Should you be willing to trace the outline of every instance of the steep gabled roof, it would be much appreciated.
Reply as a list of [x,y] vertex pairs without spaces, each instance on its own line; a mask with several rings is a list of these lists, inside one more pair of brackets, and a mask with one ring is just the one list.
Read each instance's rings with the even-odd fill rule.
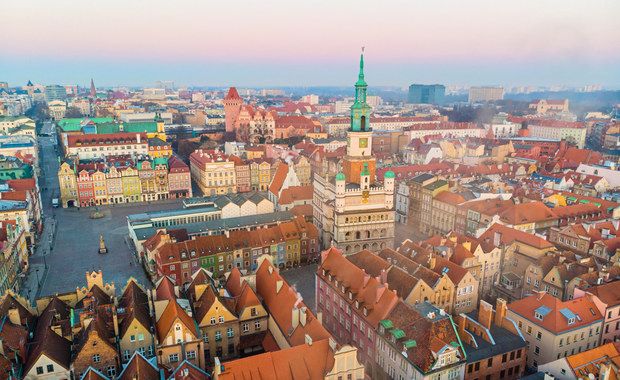
[[143,380],[161,380],[160,370],[155,367],[141,354],[136,350],[134,354],[119,376],[117,380],[132,380],[136,379]]
[[177,320],[184,324],[188,330],[190,330],[196,338],[198,335],[197,328],[194,319],[188,315],[178,303],[174,297],[168,304],[156,324],[156,327],[159,339],[162,341],[168,333]]

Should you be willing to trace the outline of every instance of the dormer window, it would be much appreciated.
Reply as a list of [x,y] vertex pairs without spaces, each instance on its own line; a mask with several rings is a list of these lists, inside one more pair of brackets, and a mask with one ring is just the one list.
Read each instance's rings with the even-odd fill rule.
[[322,275],[325,276],[326,274],[326,272],[324,268],[322,271]]
[[335,287],[338,287],[338,280],[336,280],[335,283]]
[[356,300],[355,302],[355,306],[358,310],[359,308],[359,301]]
[[331,273],[328,277],[328,278],[331,283],[332,279],[332,277]]
[[368,311],[366,307],[365,308],[364,306],[363,311],[364,316],[368,316]]
[[572,318],[568,319],[568,324],[571,325],[575,323],[575,318]]
[[348,294],[350,300],[352,300],[352,293],[350,290]]
[[341,287],[341,290],[344,294],[345,292],[345,287],[343,284]]

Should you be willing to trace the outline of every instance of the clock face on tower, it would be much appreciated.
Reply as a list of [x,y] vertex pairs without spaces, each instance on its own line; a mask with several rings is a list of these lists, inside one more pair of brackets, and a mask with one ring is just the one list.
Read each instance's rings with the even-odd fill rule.
[[359,143],[360,148],[366,148],[368,145],[368,139],[366,138],[360,138]]

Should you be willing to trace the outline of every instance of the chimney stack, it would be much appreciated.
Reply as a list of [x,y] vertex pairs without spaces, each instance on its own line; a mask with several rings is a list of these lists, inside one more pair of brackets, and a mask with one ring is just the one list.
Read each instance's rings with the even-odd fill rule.
[[507,301],[501,298],[497,298],[496,304],[495,321],[495,325],[502,327],[502,323],[507,311]]
[[299,324],[300,320],[300,310],[297,308],[293,308],[292,311],[292,321],[291,319],[292,329],[294,331],[296,329]]
[[312,338],[307,334],[305,334],[305,344],[309,344],[307,345],[312,346]]
[[483,300],[480,300],[479,310],[478,317],[478,322],[482,325],[488,330],[489,330],[492,324],[493,318],[493,309],[492,305],[487,302]]
[[306,325],[307,321],[307,309],[304,305],[299,311],[299,321],[302,326],[302,327]]

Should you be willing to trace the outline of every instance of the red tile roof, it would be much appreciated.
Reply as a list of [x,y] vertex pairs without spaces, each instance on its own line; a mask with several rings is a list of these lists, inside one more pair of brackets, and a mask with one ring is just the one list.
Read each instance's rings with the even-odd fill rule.
[[189,316],[177,302],[176,299],[171,299],[156,324],[157,331],[160,342],[163,342],[166,336],[172,327],[172,326],[177,320],[184,324],[187,329],[193,333],[194,337],[198,336],[196,324],[193,318]]
[[[302,296],[286,282],[268,260],[264,260],[259,267],[256,273],[256,287],[257,295],[261,297],[265,306],[281,331],[292,346],[304,344],[306,333],[314,341],[331,338],[331,334],[323,327],[303,301]],[[304,327],[301,323],[293,331],[292,324],[292,311],[294,307],[300,309],[304,307],[306,308],[307,321]]]
[[496,232],[500,234],[500,242],[509,245],[515,241],[521,242],[536,248],[542,249],[553,248],[553,244],[538,236],[496,223],[495,223],[477,239],[483,244],[483,249],[487,252],[493,249],[493,244]]
[[537,202],[519,203],[499,213],[500,219],[504,223],[512,225],[520,225],[530,223],[537,223],[547,221],[557,220],[558,216],[542,202],[536,201]]
[[[563,302],[557,298],[549,294],[541,292],[512,303],[508,305],[508,309],[516,313],[534,323],[557,335],[558,334],[604,320],[596,305],[589,297],[583,297]],[[580,318],[575,318],[574,323],[570,324],[568,319],[562,314],[561,310],[567,310]],[[541,321],[535,316],[540,310],[542,305],[551,310],[545,315]]]
[[465,202],[465,200],[461,195],[447,191],[443,191],[441,192],[435,196],[434,200],[449,204],[454,206],[463,202]]
[[278,165],[278,167],[269,187],[269,191],[276,196],[280,196],[280,191],[288,174],[289,166],[283,162]]
[[222,371],[217,378],[223,380],[254,379],[289,380],[299,379],[316,380],[323,380],[326,374],[334,368],[334,356],[327,339],[313,340],[312,345],[304,344],[278,351],[271,352],[227,362],[222,365]]

